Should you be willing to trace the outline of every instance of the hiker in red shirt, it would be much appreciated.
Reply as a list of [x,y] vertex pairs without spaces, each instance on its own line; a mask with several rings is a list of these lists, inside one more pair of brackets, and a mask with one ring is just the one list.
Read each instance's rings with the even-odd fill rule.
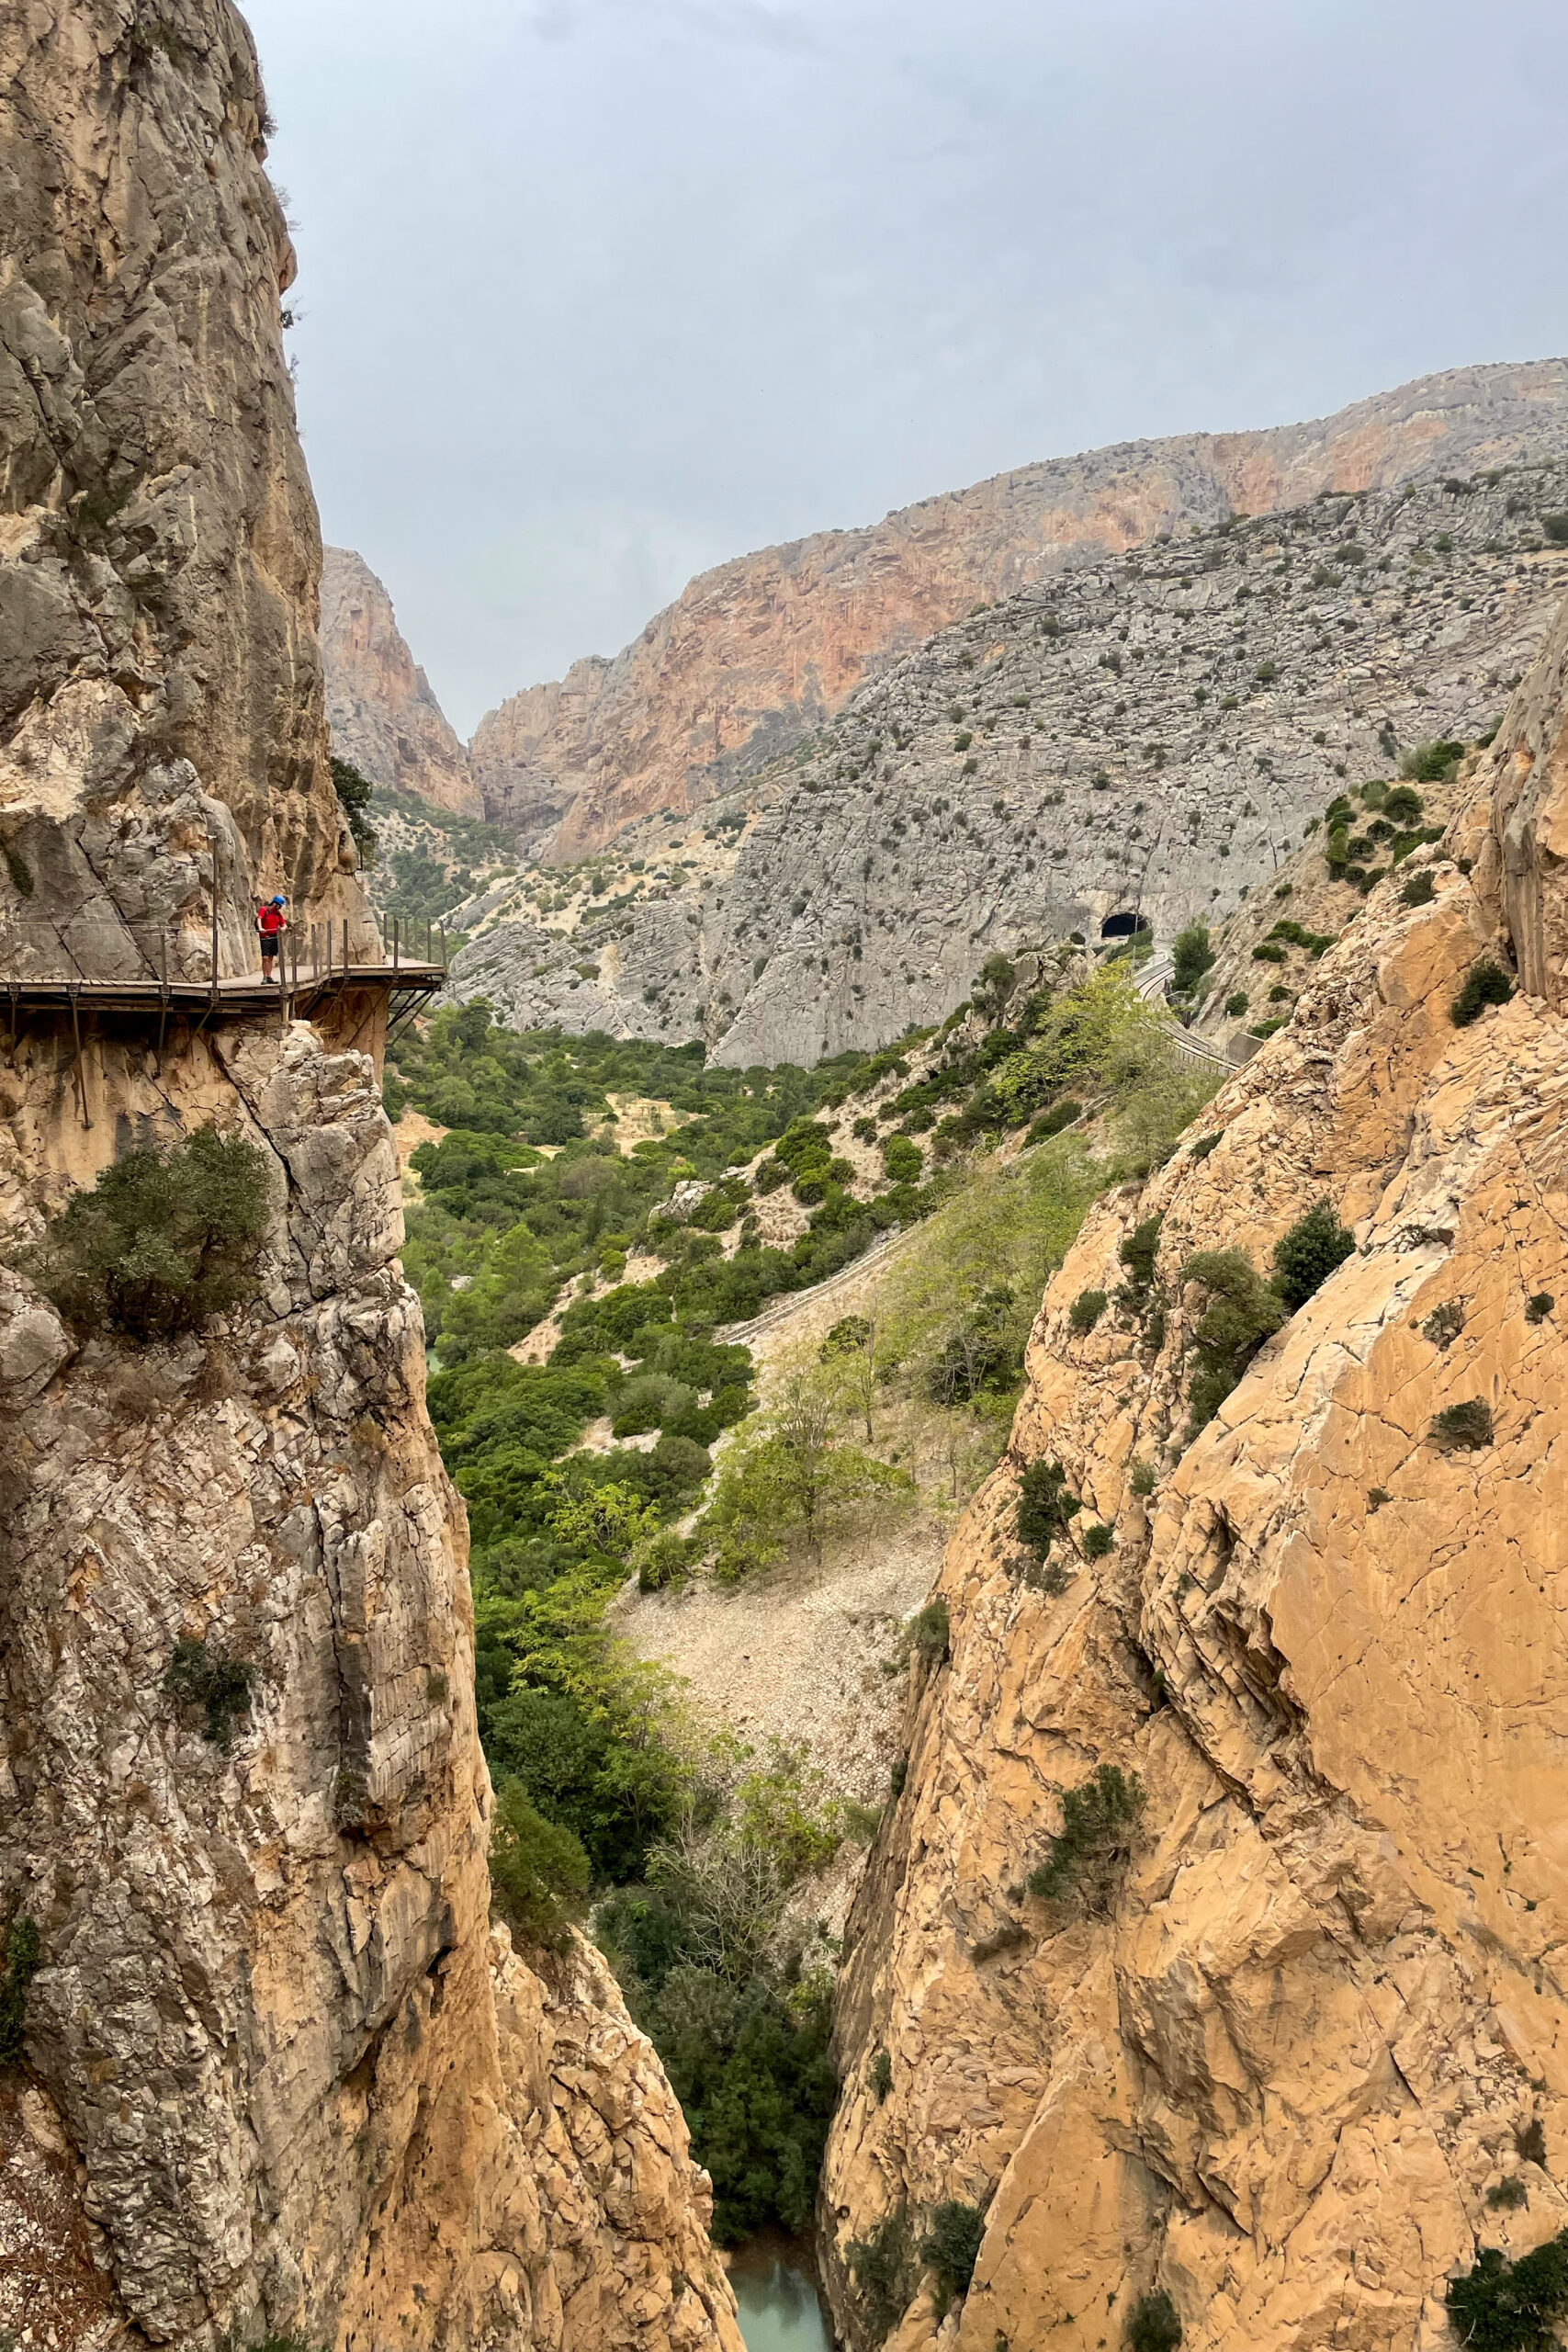
[[255,926],[260,941],[264,981],[270,981],[273,977],[273,967],[287,923],[285,898],[280,895],[256,907]]

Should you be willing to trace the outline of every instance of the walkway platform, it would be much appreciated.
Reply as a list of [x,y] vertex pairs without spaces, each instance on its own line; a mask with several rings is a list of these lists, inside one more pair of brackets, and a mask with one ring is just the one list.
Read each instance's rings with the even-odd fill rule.
[[99,980],[58,977],[17,978],[0,973],[0,1009],[13,1012],[52,1010],[81,1014],[92,1012],[155,1015],[173,1012],[193,1018],[263,1018],[277,1012],[307,1019],[346,993],[367,990],[392,999],[389,1015],[393,1021],[446,985],[444,964],[400,961],[294,967],[268,981],[256,974],[211,981],[150,978]]

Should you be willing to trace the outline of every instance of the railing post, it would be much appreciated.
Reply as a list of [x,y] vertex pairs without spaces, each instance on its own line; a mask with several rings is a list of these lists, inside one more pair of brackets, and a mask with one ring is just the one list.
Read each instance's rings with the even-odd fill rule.
[[216,1003],[218,990],[219,963],[218,857],[216,837],[209,832],[209,842],[211,869],[210,980],[210,1000]]
[[400,956],[400,926],[398,915],[394,914],[390,917],[391,930],[391,957],[394,975],[398,972]]

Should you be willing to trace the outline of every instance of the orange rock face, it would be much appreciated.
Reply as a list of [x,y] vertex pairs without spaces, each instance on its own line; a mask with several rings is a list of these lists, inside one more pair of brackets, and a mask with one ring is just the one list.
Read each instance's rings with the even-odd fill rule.
[[895,513],[871,529],[825,533],[745,557],[700,576],[615,660],[577,662],[563,682],[527,689],[485,717],[469,750],[487,813],[554,858],[567,859],[601,846],[626,822],[654,810],[695,807],[839,707],[873,669],[972,609],[1024,587],[1070,562],[1117,552],[1183,525],[1297,505],[1326,489],[1387,488],[1418,472],[1502,464],[1568,403],[1568,362],[1452,370],[1359,404],[1322,422],[1262,432],[1140,442],[1019,469]]
[[379,786],[408,791],[462,814],[479,815],[482,804],[465,752],[398,628],[391,603],[383,585],[356,553],[330,548],[323,550],[321,636],[327,692],[327,713],[334,752]]
[[[1520,2253],[1568,2222],[1568,2008],[1553,1958],[1568,1919],[1562,1727],[1568,1698],[1568,1563],[1561,1324],[1568,1310],[1568,1029],[1562,1004],[1568,615],[1526,680],[1432,866],[1435,899],[1408,910],[1388,881],[1323,962],[1291,1022],[1222,1092],[1162,1171],[1102,1201],[1044,1297],[1010,1452],[954,1538],[941,1581],[952,1619],[951,1659],[910,1701],[908,1777],[858,1903],[840,2030],[844,2085],[821,2205],[838,2312],[852,2342],[978,2352],[1049,2344],[1075,2352],[1121,2345],[1140,2299],[1168,2293],[1189,2347],[1424,2346],[1448,2340],[1444,2288],[1488,2244]],[[1239,1250],[1265,1274],[1280,1237],[1326,1196],[1358,1247],[1258,1351],[1205,1428],[1190,1430],[1190,1348],[1210,1293],[1182,1272],[1196,1251]],[[1122,1861],[1048,1901],[1027,1888],[1065,1823],[1061,1799],[1104,1764],[1138,1776],[1144,1800]],[[924,2216],[944,2199],[983,2209],[985,2233],[969,2293],[948,2312],[918,2253]],[[1054,1461],[1082,1504],[1042,1577],[1015,1532],[1021,1472]],[[1158,1217],[1154,1288],[1074,1333],[1074,1298],[1126,1282],[1121,1242]],[[1519,966],[1520,991],[1466,1028],[1449,1017],[1462,976],[1482,952]],[[850,2250],[904,2211],[908,2251],[890,2310],[877,2309]],[[1468,1443],[1443,1435],[1438,1416],[1468,1406]],[[1098,1522],[1114,1540],[1098,1560],[1083,1532]]]

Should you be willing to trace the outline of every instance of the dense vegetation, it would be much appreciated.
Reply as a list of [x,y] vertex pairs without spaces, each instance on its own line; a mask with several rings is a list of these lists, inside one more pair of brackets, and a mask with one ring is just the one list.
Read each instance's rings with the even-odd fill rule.
[[[655,1588],[706,1558],[719,1576],[748,1576],[788,1546],[817,1548],[856,1518],[911,1505],[916,1480],[876,1438],[899,1399],[947,1430],[944,1478],[954,1498],[994,1460],[1022,1374],[1023,1347],[1040,1291],[1103,1184],[1158,1164],[1209,1090],[1119,970],[1013,1005],[1010,967],[980,976],[994,1023],[979,1043],[961,1030],[816,1069],[706,1069],[700,1050],[500,1029],[483,1004],[446,1009],[398,1046],[387,1100],[450,1131],[418,1146],[405,1262],[421,1295],[432,1352],[430,1410],[472,1528],[479,1725],[499,1793],[491,1869],[497,1909],[527,1945],[548,1951],[589,1905],[635,2014],[655,2040],[715,2182],[717,2234],[733,2240],[772,2219],[798,2229],[808,2221],[834,2086],[828,2057],[828,1953],[789,1924],[791,1891],[870,1821],[821,1798],[797,1758],[718,1750],[698,1739],[670,1680],[613,1635],[606,1605],[630,1569]],[[761,1413],[754,1412],[748,1351],[716,1341],[715,1329],[838,1270],[894,1223],[921,1229],[881,1289],[875,1318],[847,1317]],[[880,1098],[854,1130],[879,1162],[869,1182],[838,1154],[825,1114],[870,1089]],[[759,1204],[787,1187],[807,1222],[787,1248],[762,1242]],[[1036,1146],[1007,1167],[963,1160],[965,1148],[1026,1125]],[[521,1363],[508,1351],[553,1315],[547,1361]],[[944,1618],[911,1625],[909,1643],[936,1658],[947,1645]],[[1085,1103],[1102,1114],[1099,1157],[1078,1125]],[[741,1421],[712,1487],[714,1441]],[[576,1450],[589,1423],[609,1421],[593,1450]]]

